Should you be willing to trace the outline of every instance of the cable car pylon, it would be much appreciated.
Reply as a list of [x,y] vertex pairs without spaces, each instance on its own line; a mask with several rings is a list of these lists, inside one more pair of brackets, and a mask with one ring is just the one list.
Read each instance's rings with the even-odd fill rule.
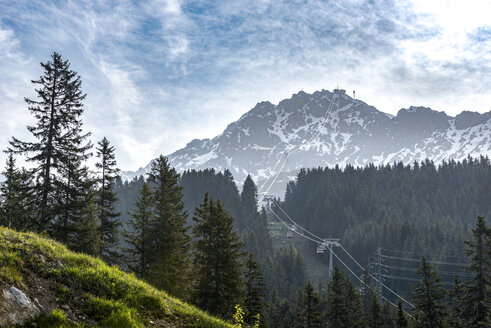
[[330,278],[332,277],[333,267],[333,247],[338,247],[340,246],[339,241],[339,239],[335,238],[325,238],[323,242],[318,245],[317,249],[317,253],[320,254],[324,253],[326,249],[329,249],[330,253],[329,262],[329,266],[328,277]]

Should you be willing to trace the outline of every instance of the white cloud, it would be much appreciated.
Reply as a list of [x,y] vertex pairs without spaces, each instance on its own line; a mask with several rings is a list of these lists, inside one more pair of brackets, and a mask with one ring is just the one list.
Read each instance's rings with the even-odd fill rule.
[[487,92],[491,84],[491,42],[486,32],[490,25],[486,14],[491,12],[489,1],[462,2],[413,0],[339,1],[310,0],[306,2],[284,1],[203,1],[199,0],[97,1],[72,1],[67,2],[27,1],[0,6],[0,39],[0,110],[10,119],[0,123],[2,145],[14,134],[26,135],[25,124],[30,119],[22,97],[33,95],[33,87],[28,80],[38,78],[41,71],[38,62],[47,60],[53,50],[61,52],[82,77],[84,90],[87,94],[85,120],[87,128],[93,131],[94,141],[106,135],[116,147],[121,169],[135,169],[161,153],[168,154],[195,138],[213,137],[261,100],[277,102],[302,89],[308,92],[339,85],[349,90],[356,89],[359,98],[387,112],[394,113],[400,108],[412,105],[427,105],[454,115],[464,109],[486,111],[491,109],[491,97]]

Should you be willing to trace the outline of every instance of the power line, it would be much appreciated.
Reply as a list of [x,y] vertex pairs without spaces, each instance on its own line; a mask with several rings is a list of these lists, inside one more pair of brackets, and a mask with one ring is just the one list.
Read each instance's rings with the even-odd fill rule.
[[[398,253],[413,254],[418,255],[418,253],[413,251],[409,251],[395,250],[390,249],[382,248],[383,251],[386,251]],[[455,255],[453,256],[448,256],[448,258],[453,258],[458,259],[456,258],[463,259],[468,259],[468,257],[464,256]]]
[[[383,275],[381,276],[387,278],[392,279],[405,281],[416,282],[420,282],[420,280],[415,278],[405,277],[396,276],[388,275]],[[441,281],[440,283],[447,286],[453,285],[453,282],[445,281]]]
[[[382,264],[381,266],[387,268],[392,269],[405,271],[416,272],[418,268],[416,267],[412,267],[394,266],[386,265]],[[449,271],[445,271],[437,270],[438,274],[443,275],[454,275],[471,276],[475,276],[471,273],[466,272],[462,271],[460,272]]]
[[[369,288],[376,293],[377,293],[371,286],[367,284],[350,269],[337,255],[332,249],[333,248],[329,247],[330,250],[333,255],[337,258],[339,262],[345,266],[345,268],[349,270],[364,286]],[[382,295],[380,295],[381,298],[388,302],[396,308],[398,308],[398,306],[393,303]],[[412,318],[412,315],[404,311],[408,316]],[[406,302],[414,308],[414,305],[411,304],[406,301]],[[403,298],[399,296],[400,300],[404,300]]]
[[[270,212],[290,230],[307,239],[317,243],[323,243],[325,239],[323,239],[297,224],[281,207],[273,198],[273,201],[281,211],[294,225],[312,236],[316,239],[307,236],[303,233],[299,233],[296,229],[290,228],[287,223],[282,220],[270,207]],[[308,144],[320,135],[322,129],[327,124],[327,120],[332,110],[334,103],[335,94],[334,93],[331,101],[330,99],[330,105],[323,118],[322,117],[323,122],[317,132],[313,134],[306,144]],[[301,150],[297,145],[297,149],[287,152],[277,173],[269,186],[259,201],[262,201],[273,185],[276,181],[290,155],[295,152]],[[414,308],[414,305],[403,298],[368,272],[371,277],[380,284],[409,305]],[[361,282],[367,286],[338,256],[333,251],[331,246],[328,246],[330,252]],[[354,258],[342,245],[337,243],[359,267],[363,270],[363,268]],[[271,174],[265,181],[257,193],[261,193],[271,177]],[[281,162],[281,157],[272,171],[273,173]],[[380,294],[380,296],[395,307],[398,307],[394,304]],[[339,96],[337,99],[337,107],[339,110]]]
[[[382,257],[392,259],[401,260],[405,261],[416,262],[420,263],[422,259],[406,258],[393,256],[385,255],[381,255]],[[427,261],[432,264],[443,265],[466,266],[469,263],[457,263],[438,261]]]
[[[368,272],[368,273],[373,279],[399,298],[409,305],[414,308],[414,305],[405,299],[389,287],[384,284]],[[281,207],[275,202],[276,206],[291,220],[294,225],[299,227],[303,230],[310,234],[319,239],[323,242],[321,238],[310,232],[306,229],[300,226],[283,211]],[[357,265],[362,269],[364,269],[345,248],[340,244],[339,245]],[[318,243],[319,241],[315,240],[296,231],[291,229],[293,231],[297,234],[310,240]],[[286,226],[289,228],[288,224],[285,222],[270,208],[272,213]],[[344,265],[354,274],[345,264]],[[340,260],[339,257],[335,256]],[[330,247],[328,248],[332,251]]]
[[[397,296],[402,300],[409,305],[414,308],[415,306],[411,303],[402,297],[390,288],[384,284],[380,279],[380,281],[376,278],[369,272],[367,272],[370,277],[371,277],[382,286],[384,287],[392,293]],[[348,255],[359,267],[363,269],[363,268],[345,248],[341,245],[340,244],[341,249],[343,249]]]

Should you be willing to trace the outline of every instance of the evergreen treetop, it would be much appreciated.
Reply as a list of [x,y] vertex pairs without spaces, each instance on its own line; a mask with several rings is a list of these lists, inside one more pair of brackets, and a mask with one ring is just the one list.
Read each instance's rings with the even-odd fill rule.
[[215,201],[206,194],[203,203],[195,210],[193,218],[195,222],[193,229],[193,259],[196,285],[194,295],[194,301],[199,307],[224,318],[230,318],[234,312],[234,304],[240,304],[243,289],[242,270],[243,243],[239,239],[233,225],[233,218],[224,208],[220,200]]
[[105,137],[97,143],[96,155],[99,160],[95,165],[99,172],[98,181],[99,187],[96,202],[97,206],[99,230],[98,232],[100,243],[98,253],[101,258],[108,263],[112,264],[117,263],[120,255],[117,250],[118,246],[118,242],[119,228],[121,224],[118,219],[122,214],[115,210],[118,199],[114,189],[115,181],[118,176],[119,170],[116,165],[117,165],[114,152],[114,146],[110,146],[109,140]]
[[490,275],[491,271],[491,229],[487,227],[484,217],[478,216],[475,229],[472,230],[474,240],[465,242],[468,248],[468,255],[471,261],[466,270],[474,274],[473,278],[465,284],[465,292],[463,296],[463,316],[469,327],[489,327],[491,324],[490,312],[491,298],[491,279]]
[[245,322],[250,325],[254,324],[258,315],[262,318],[264,314],[265,303],[264,299],[266,288],[264,281],[263,274],[259,265],[253,258],[252,254],[249,254],[246,262],[244,276],[244,289],[245,295],[244,299],[245,315]]
[[299,302],[298,324],[297,327],[314,328],[319,328],[323,327],[322,314],[319,308],[320,304],[320,298],[310,281],[307,281],[303,292],[300,297]]
[[32,228],[34,223],[34,208],[32,190],[32,178],[29,172],[24,169],[20,170],[16,167],[15,160],[12,153],[9,153],[6,162],[6,166],[3,173],[4,179],[0,184],[0,224],[10,228],[22,231],[27,230]]
[[441,328],[445,327],[447,312],[445,301],[447,294],[441,283],[441,279],[424,256],[421,261],[421,265],[417,272],[420,277],[421,281],[414,286],[413,295],[415,325],[418,328]]
[[123,230],[123,236],[130,247],[126,248],[126,260],[130,269],[135,272],[138,277],[145,279],[149,278],[151,269],[151,265],[155,260],[155,247],[153,243],[153,236],[152,231],[154,231],[156,222],[153,207],[154,203],[153,195],[151,190],[147,183],[143,183],[139,196],[135,202],[134,206],[128,214],[130,215],[129,226]]
[[60,169],[73,164],[75,155],[82,158],[90,155],[86,153],[91,147],[90,142],[84,142],[90,133],[83,134],[81,118],[83,111],[83,101],[87,95],[82,93],[80,76],[70,69],[70,65],[67,60],[63,60],[60,54],[54,52],[51,57],[52,60],[40,64],[44,70],[43,75],[37,80],[31,82],[40,87],[36,89],[37,100],[25,98],[29,110],[36,119],[36,124],[26,127],[37,141],[31,142],[26,142],[13,137],[8,151],[19,154],[28,154],[27,161],[36,163],[34,170],[36,183],[35,188],[38,212],[36,230],[40,231],[45,229],[53,217],[57,214],[54,208],[57,181],[59,183]]
[[156,223],[155,231],[153,231],[156,250],[156,257],[157,261],[154,265],[154,275],[151,280],[157,286],[176,296],[183,297],[187,296],[187,291],[189,287],[189,272],[191,264],[190,259],[190,238],[187,233],[188,231],[186,224],[188,213],[184,208],[184,204],[182,200],[182,187],[178,185],[179,174],[171,167],[167,158],[161,155],[152,162],[150,171],[148,181],[153,191],[154,207]]

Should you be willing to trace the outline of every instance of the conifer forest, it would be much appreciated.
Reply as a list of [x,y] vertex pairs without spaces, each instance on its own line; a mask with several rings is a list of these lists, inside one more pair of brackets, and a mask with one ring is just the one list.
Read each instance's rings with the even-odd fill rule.
[[[74,251],[90,255],[130,273],[154,287],[195,306],[238,327],[297,327],[438,328],[491,327],[491,227],[491,162],[487,156],[437,162],[428,159],[407,164],[399,161],[384,165],[345,166],[302,168],[280,197],[262,197],[251,174],[243,181],[236,181],[231,170],[191,169],[179,173],[166,156],[162,155],[153,160],[148,174],[122,181],[112,139],[93,140],[83,121],[85,111],[82,78],[62,55],[55,52],[40,66],[41,76],[31,81],[36,97],[24,99],[33,123],[27,126],[29,139],[13,136],[4,150],[7,157],[0,186],[0,226],[22,232],[32,232],[52,238]],[[0,257],[0,267],[8,260]]]

